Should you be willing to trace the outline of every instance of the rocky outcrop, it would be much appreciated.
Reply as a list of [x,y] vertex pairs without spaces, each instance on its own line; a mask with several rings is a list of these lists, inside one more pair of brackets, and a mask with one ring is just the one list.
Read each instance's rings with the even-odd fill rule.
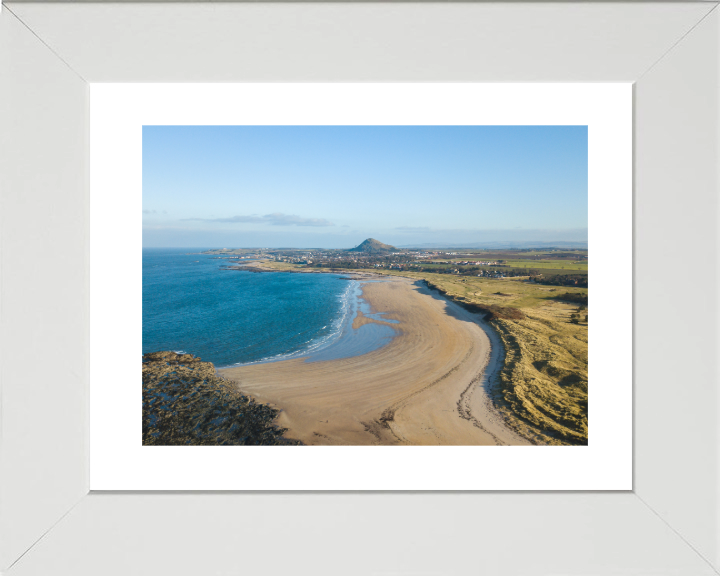
[[278,445],[301,444],[301,442],[284,438],[285,429],[276,426],[277,410],[242,394],[235,384],[217,376],[214,365],[189,354],[179,354],[169,351],[144,354],[142,362],[143,402],[143,445]]

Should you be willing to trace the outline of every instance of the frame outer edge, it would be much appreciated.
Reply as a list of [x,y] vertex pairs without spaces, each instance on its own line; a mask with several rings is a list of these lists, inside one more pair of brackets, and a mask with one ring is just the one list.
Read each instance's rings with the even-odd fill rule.
[[[52,63],[47,53],[42,56],[36,47],[22,54],[17,48],[18,44],[25,46],[29,44],[27,30],[20,32],[16,24],[10,23],[11,15],[0,7],[0,88],[4,96],[8,96],[8,87],[13,87],[19,76],[26,82],[25,87],[36,82],[50,85],[54,83],[49,77],[39,80],[43,74],[42,69],[52,70],[51,77],[57,78],[70,73],[66,70],[62,74],[57,67],[57,61]],[[0,256],[0,277],[5,279],[8,272],[5,255],[11,250],[34,261],[30,247],[20,247],[17,252],[18,242],[11,237],[18,229],[20,222],[12,222],[13,218],[7,216],[8,210],[12,210],[20,199],[8,193],[16,183],[22,182],[22,177],[8,169],[15,167],[15,162],[21,160],[21,154],[15,146],[18,143],[10,141],[10,130],[3,134],[0,130],[0,248],[3,252]],[[635,472],[643,480],[636,485],[636,494],[647,496],[654,510],[682,535],[686,532],[682,519],[673,517],[681,501],[659,500],[654,497],[657,493],[651,494],[645,490],[647,486],[645,479],[651,470],[647,462]],[[19,342],[6,339],[11,335],[6,332],[8,321],[5,311],[12,306],[11,299],[7,296],[5,288],[6,283],[13,284],[16,279],[12,279],[7,283],[4,279],[0,288],[0,337],[2,338],[0,350],[3,355],[4,365],[12,356],[11,351],[17,349]],[[5,509],[8,497],[6,478],[1,478],[0,483],[0,508],[2,519],[0,523],[0,568],[4,568],[20,548],[13,550],[5,537],[8,515]],[[720,484],[716,483],[712,497],[715,504],[712,508],[711,523],[712,534],[714,538],[709,548],[699,542],[698,550],[702,553],[709,553],[716,568],[720,565],[720,534],[718,527],[720,512],[718,505],[720,501]],[[8,431],[4,416],[9,413],[8,406],[8,399],[4,393],[9,381],[5,369],[0,366],[0,377],[4,395],[0,398],[3,420],[1,441],[3,450],[0,456],[4,472],[8,470],[9,460],[6,453]],[[9,98],[0,99],[0,123],[4,126],[15,123],[17,119],[9,120],[15,115],[10,102],[16,102],[29,107],[24,94],[16,89]],[[714,442],[709,448],[710,467],[706,471],[716,480],[718,462],[720,458],[719,430],[716,425],[714,432]],[[83,82],[76,78],[74,87],[67,77],[63,77],[62,83],[66,84],[65,89],[69,100],[71,95],[86,104],[88,99],[87,86],[77,86]],[[68,491],[73,494],[66,498],[65,514],[78,502],[84,498],[87,491],[87,473],[85,472],[79,482],[86,487],[83,491],[75,489]],[[717,288],[718,257],[720,253],[720,245],[717,234],[713,238],[709,253],[715,277],[712,287]],[[714,48],[716,55],[720,52],[720,45],[717,32],[719,16],[717,9],[708,18],[708,26],[714,26]],[[62,116],[67,116],[69,109],[75,110],[77,106],[66,106],[66,104],[52,103],[50,97],[39,99]],[[663,74],[666,63],[662,62],[657,66],[658,70],[650,72],[638,82],[643,90],[649,87],[656,74]],[[716,80],[711,96],[718,100],[717,78],[720,74],[720,66],[716,57],[710,73]],[[82,278],[81,289],[87,291],[87,260],[82,264],[74,263]],[[49,154],[58,143],[68,144],[56,134],[53,143],[43,143],[41,152]],[[78,178],[76,173],[74,178],[75,184],[85,190],[84,201],[87,206],[87,174]],[[89,343],[87,331],[87,317],[84,322],[85,330],[78,331],[84,350],[83,354],[87,355],[87,347]],[[713,402],[708,403],[716,418],[720,415],[720,401],[716,389]],[[707,360],[706,368],[714,361],[715,365],[709,368],[715,377],[712,381],[717,389],[719,367],[716,360]],[[29,65],[21,74],[14,66],[16,57],[22,60],[26,58]],[[76,468],[86,470],[87,462],[86,458],[87,438],[82,436],[83,449],[85,456],[78,459],[83,462]],[[716,152],[720,147],[717,126],[717,117],[715,117],[714,143],[710,148]],[[713,302],[713,318],[716,328],[720,322],[717,302]],[[717,202],[712,202],[714,223],[720,218]],[[704,26],[688,38],[688,42],[695,42],[694,35],[708,34]],[[87,138],[87,130],[85,130],[85,135],[74,141],[73,154],[79,155],[77,142]],[[81,366],[79,373],[87,384],[87,366]],[[27,263],[19,269],[33,277],[38,275],[30,271]],[[74,393],[79,390],[77,377],[69,387]],[[714,190],[717,195],[718,189],[717,166],[714,175]],[[73,409],[86,416],[86,406],[78,408],[77,402]],[[713,335],[714,353],[720,352],[715,333]],[[74,310],[81,315],[88,313],[85,305]],[[36,66],[36,79],[29,78],[32,66]],[[64,178],[68,175],[59,167],[56,175]],[[79,164],[87,172],[87,167],[84,163],[84,150]],[[52,513],[58,520],[64,516],[63,512]],[[676,58],[677,54],[668,54],[668,63]],[[42,216],[47,219],[52,230],[52,223],[48,213]],[[87,244],[84,238],[82,252],[87,253]],[[61,101],[63,97],[62,92],[53,92]],[[35,137],[40,133],[37,126],[33,126]],[[676,52],[680,53],[685,50],[685,46],[679,46]],[[28,147],[33,137],[28,136],[28,141],[23,143]],[[69,191],[74,187],[66,184],[62,187]],[[87,117],[83,117],[79,124],[84,122],[87,129]],[[73,379],[71,374],[65,373],[68,382]],[[47,521],[45,527],[50,526],[45,532],[49,531],[53,524]],[[691,543],[697,541],[688,532]],[[36,508],[41,505],[36,502],[31,506]],[[46,251],[49,245],[40,244]],[[87,223],[87,217],[83,216],[81,220]],[[74,119],[79,119],[81,115],[73,115]],[[25,34],[20,42],[15,41]],[[57,248],[50,246],[50,252]],[[26,0],[17,0],[20,4]],[[717,103],[714,112],[717,114]],[[53,90],[58,89],[53,84]],[[36,185],[34,190],[40,190]],[[39,97],[36,93],[32,97]],[[28,166],[21,166],[26,170]],[[58,478],[51,478],[53,482]],[[32,124],[31,119],[26,120]],[[37,535],[41,537],[42,531]],[[24,240],[28,239],[21,235]],[[13,265],[18,263],[14,260]],[[59,510],[58,506],[53,508]]]
[[[640,79],[635,86],[636,102],[635,203],[641,207],[635,211],[635,325],[635,493],[691,547],[718,571],[720,567],[720,398],[720,268],[720,175],[720,11],[717,6]],[[691,358],[683,353],[693,350]]]
[[88,492],[87,410],[89,341],[87,244],[88,198],[88,86],[6,7],[0,13],[0,237],[2,273],[0,291],[0,380],[2,387],[2,416],[0,498],[0,570],[12,565]]

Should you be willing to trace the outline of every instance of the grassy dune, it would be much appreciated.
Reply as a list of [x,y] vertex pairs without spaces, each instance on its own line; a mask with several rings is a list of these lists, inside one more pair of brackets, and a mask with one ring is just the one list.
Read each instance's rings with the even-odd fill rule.
[[522,321],[498,320],[493,322],[505,345],[506,356],[505,365],[500,374],[494,396],[495,401],[513,428],[526,437],[550,444],[588,444],[588,350],[587,327],[585,323],[576,325],[569,322],[569,317],[574,308],[561,304],[552,304],[525,311],[526,317]]
[[169,351],[144,354],[142,361],[143,398],[142,421],[142,445],[294,445],[300,442],[283,438],[286,429],[276,426],[277,410],[240,393],[236,384],[218,377],[212,363],[204,362],[190,354],[179,354]]

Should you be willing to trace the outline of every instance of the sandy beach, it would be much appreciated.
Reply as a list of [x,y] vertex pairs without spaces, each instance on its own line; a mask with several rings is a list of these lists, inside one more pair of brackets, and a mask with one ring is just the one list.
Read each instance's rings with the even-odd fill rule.
[[[362,298],[370,305],[372,314],[383,313],[381,317],[358,313],[353,323],[354,330],[370,322],[390,325],[398,333],[388,344],[367,354],[334,360],[307,362],[303,358],[223,369],[219,371],[222,376],[237,382],[241,391],[281,409],[278,424],[289,429],[286,436],[311,445],[525,445],[529,443],[507,428],[494,411],[485,390],[488,376],[497,368],[502,351],[496,336],[480,327],[478,317],[410,279],[384,277],[382,282],[364,282]],[[389,324],[377,318],[398,321]]]

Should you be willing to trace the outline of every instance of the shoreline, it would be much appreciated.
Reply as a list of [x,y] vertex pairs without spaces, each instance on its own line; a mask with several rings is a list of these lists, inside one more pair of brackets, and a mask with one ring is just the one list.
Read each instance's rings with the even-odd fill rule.
[[[496,408],[492,398],[496,381],[503,366],[505,351],[500,337],[494,327],[476,313],[467,310],[460,304],[449,299],[445,295],[439,294],[452,305],[457,306],[460,311],[471,316],[486,334],[490,342],[490,346],[487,362],[482,372],[469,384],[467,389],[461,394],[457,406],[461,417],[470,421],[476,426],[483,428],[496,439],[498,445],[529,445],[533,443],[509,427],[501,413]],[[500,438],[504,435],[513,439],[515,443],[509,444]],[[475,416],[480,413],[484,416],[482,420]]]
[[[341,273],[366,280],[382,278],[383,282],[363,283],[363,297],[369,308],[358,311],[352,322],[355,330],[369,326],[391,327],[397,334],[381,347],[364,354],[308,361],[305,357],[217,370],[223,377],[235,381],[241,391],[281,409],[279,424],[288,429],[287,436],[312,445],[517,445],[530,443],[507,428],[493,406],[489,391],[490,383],[500,366],[500,350],[491,337],[492,328],[483,325],[479,317],[419,282],[407,278],[372,274]],[[339,273],[324,270],[311,273]]]
[[239,363],[216,368],[223,370],[263,364],[268,364],[297,359],[302,359],[305,363],[340,359],[369,353],[387,344],[397,335],[391,325],[394,321],[376,317],[371,311],[363,296],[363,284],[377,280],[362,280],[350,279],[350,283],[342,295],[341,314],[337,321],[337,329],[331,334],[311,343],[301,350],[249,362]]

